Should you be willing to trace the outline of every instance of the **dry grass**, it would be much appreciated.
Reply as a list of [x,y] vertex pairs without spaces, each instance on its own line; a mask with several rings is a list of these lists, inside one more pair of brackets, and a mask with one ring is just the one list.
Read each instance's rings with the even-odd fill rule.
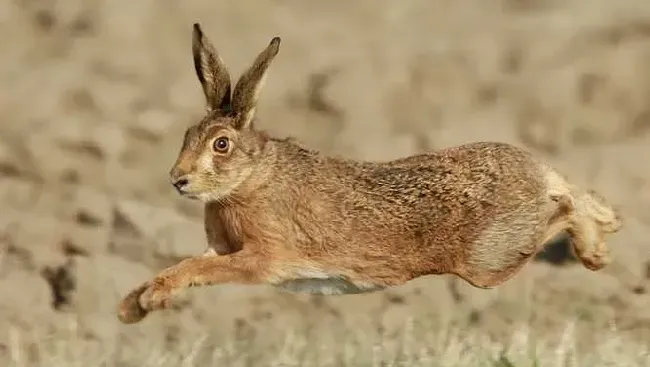
[[207,332],[189,341],[165,341],[159,344],[152,343],[136,351],[123,339],[116,337],[110,344],[100,343],[79,333],[72,319],[67,330],[60,330],[51,335],[24,334],[14,329],[8,330],[10,343],[6,361],[0,360],[6,367],[45,366],[88,367],[137,366],[141,367],[190,366],[393,366],[475,367],[484,366],[504,367],[643,366],[650,366],[650,347],[618,332],[614,328],[586,339],[578,335],[575,323],[571,322],[556,333],[540,337],[527,325],[516,326],[503,338],[490,336],[477,329],[462,330],[453,326],[437,327],[410,319],[399,334],[385,336],[380,329],[374,334],[341,325],[300,330],[264,329],[266,343],[259,346],[260,340],[249,335],[233,335],[225,340],[217,341]]
[[[649,0],[354,0],[127,1],[123,0],[0,0],[0,190],[0,366],[77,366],[290,365],[569,366],[650,366],[650,293],[629,291],[641,284],[650,289],[648,238],[650,231],[650,170],[638,166],[650,148],[650,4]],[[557,267],[534,264],[496,291],[469,290],[454,302],[443,281],[435,277],[385,293],[313,302],[303,297],[235,287],[200,290],[183,312],[155,316],[136,327],[125,328],[116,321],[114,310],[122,295],[171,260],[203,251],[201,206],[179,197],[166,180],[186,126],[200,117],[203,98],[192,67],[189,47],[191,22],[200,21],[236,75],[275,34],[284,40],[260,100],[260,126],[280,135],[291,135],[325,152],[363,159],[383,160],[475,140],[505,141],[530,148],[580,184],[590,185],[621,207],[627,224],[610,242],[617,266],[595,274],[568,263]],[[474,312],[481,314],[478,326],[438,318],[465,320]],[[615,319],[619,332],[603,327]],[[52,291],[61,297],[55,309]],[[397,294],[401,302],[386,302]]]

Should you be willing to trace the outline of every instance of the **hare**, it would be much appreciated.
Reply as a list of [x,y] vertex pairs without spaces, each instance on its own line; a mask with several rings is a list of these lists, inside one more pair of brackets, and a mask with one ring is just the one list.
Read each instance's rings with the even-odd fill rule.
[[256,104],[270,64],[279,51],[280,37],[274,37],[232,88],[229,73],[199,24],[194,23],[192,49],[195,70],[206,99],[207,113],[199,123],[187,129],[179,155],[170,172],[171,183],[180,195],[204,202],[207,249],[203,254],[182,260],[130,292],[123,300],[117,313],[123,323],[137,323],[151,311],[170,307],[173,293],[188,287],[228,283],[273,285],[290,291],[335,295],[371,292],[398,285],[422,276],[437,274],[453,274],[478,288],[494,287],[510,279],[552,238],[564,230],[571,235],[575,252],[587,269],[599,270],[610,262],[604,235],[617,232],[623,226],[618,211],[594,192],[571,185],[562,175],[527,151],[505,143],[477,142],[384,162],[358,161],[325,155],[292,139],[276,138],[254,127]]

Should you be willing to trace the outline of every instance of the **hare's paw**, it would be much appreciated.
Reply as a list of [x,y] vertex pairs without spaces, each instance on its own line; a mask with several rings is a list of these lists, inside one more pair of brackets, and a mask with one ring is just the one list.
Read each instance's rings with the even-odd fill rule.
[[606,266],[611,263],[611,257],[609,256],[609,252],[605,244],[601,243],[594,251],[586,254],[583,254],[580,258],[584,265],[589,269],[593,271],[598,271]]
[[144,291],[146,291],[149,287],[149,283],[146,283],[134,289],[122,300],[118,310],[118,318],[122,323],[127,324],[137,323],[143,319],[149,313],[140,304],[139,300]]
[[160,309],[170,308],[171,304],[172,288],[168,286],[164,278],[157,278],[152,281],[147,282],[137,288],[133,289],[121,302],[118,312],[118,318],[122,323],[129,324],[136,323],[140,321],[152,311]]
[[164,278],[157,278],[152,281],[139,297],[139,304],[144,310],[149,311],[170,308],[171,306],[172,288],[167,285]]

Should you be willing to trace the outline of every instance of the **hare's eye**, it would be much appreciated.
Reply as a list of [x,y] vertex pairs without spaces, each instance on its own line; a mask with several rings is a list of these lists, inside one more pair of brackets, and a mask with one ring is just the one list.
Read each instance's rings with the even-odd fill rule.
[[223,153],[228,151],[230,145],[229,140],[228,138],[224,137],[220,137],[215,140],[213,144],[213,149],[217,152]]

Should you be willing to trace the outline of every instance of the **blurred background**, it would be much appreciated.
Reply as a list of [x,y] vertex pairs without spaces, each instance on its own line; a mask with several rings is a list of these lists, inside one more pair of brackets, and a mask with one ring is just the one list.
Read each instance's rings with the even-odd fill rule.
[[[650,323],[650,173],[646,156],[650,151],[650,2],[643,0],[404,0],[309,1],[305,0],[174,1],[168,0],[1,0],[0,9],[0,364],[7,366],[174,366],[185,365],[380,366],[384,365],[471,366],[649,365]],[[326,297],[289,294],[269,287],[222,286],[184,291],[174,310],[155,313],[138,325],[120,325],[114,313],[122,295],[166,266],[203,251],[202,205],[178,196],[166,176],[179,150],[184,130],[202,117],[204,100],[191,60],[191,23],[199,22],[236,78],[276,34],[284,40],[260,97],[258,126],[280,136],[292,136],[326,153],[370,160],[385,160],[477,140],[498,140],[525,147],[544,158],[578,184],[594,188],[622,210],[626,226],[609,240],[615,263],[601,272],[590,272],[575,261],[562,240],[508,283],[494,290],[478,290],[450,277],[427,277],[393,289],[366,295]]]

